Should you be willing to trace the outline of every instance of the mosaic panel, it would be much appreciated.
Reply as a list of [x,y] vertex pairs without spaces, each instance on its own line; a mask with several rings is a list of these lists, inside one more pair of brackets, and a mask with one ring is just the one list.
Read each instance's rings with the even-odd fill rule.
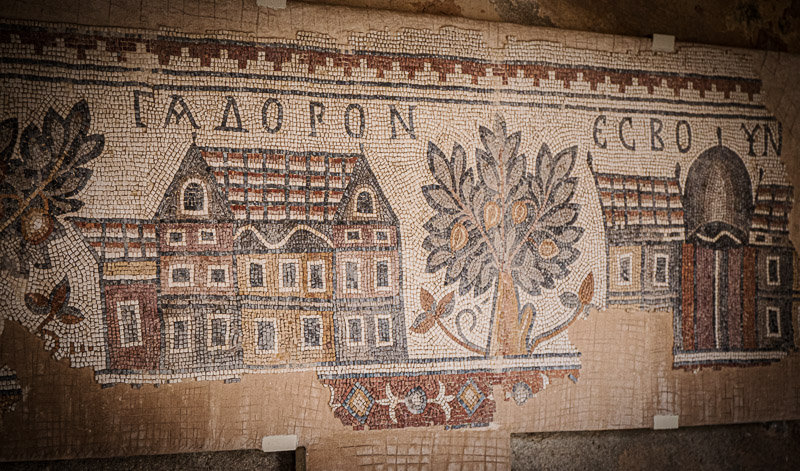
[[[329,392],[330,415],[355,430],[435,426],[451,429],[490,426],[501,400],[524,404],[553,382],[577,383],[582,355],[568,337],[572,323],[612,306],[672,313],[673,367],[678,371],[756,365],[779,361],[795,349],[795,313],[800,309],[800,265],[787,231],[793,192],[781,163],[783,127],[763,104],[762,86],[745,55],[687,46],[674,53],[602,53],[510,39],[502,49],[488,48],[480,33],[459,30],[353,33],[345,45],[313,32],[271,41],[224,37],[7,23],[0,25],[0,168],[3,320],[19,322],[58,358],[92,370],[98,384],[164,384],[189,380],[237,382],[245,375],[313,371]],[[0,381],[4,408],[22,396],[13,371],[4,369]]]

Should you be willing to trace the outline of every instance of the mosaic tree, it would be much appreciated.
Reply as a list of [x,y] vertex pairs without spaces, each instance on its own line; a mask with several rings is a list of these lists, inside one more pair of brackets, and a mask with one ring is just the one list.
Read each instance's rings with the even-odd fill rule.
[[[519,308],[519,290],[533,297],[541,295],[543,289],[554,289],[556,281],[565,279],[570,272],[569,267],[579,258],[580,252],[575,246],[585,230],[575,224],[581,207],[573,201],[578,181],[572,174],[578,147],[573,146],[554,154],[545,143],[541,146],[531,174],[526,155],[519,152],[521,133],[508,134],[504,119],[497,114],[492,130],[481,125],[479,132],[483,148],[475,148],[476,170],[467,167],[465,149],[456,142],[449,159],[434,143],[429,142],[427,157],[430,172],[437,183],[423,187],[424,198],[435,213],[423,226],[429,232],[422,245],[429,253],[425,270],[431,274],[446,268],[444,285],[458,284],[459,296],[472,290],[476,297],[494,287],[496,291],[492,330],[491,355],[517,355],[529,353],[541,341],[562,331],[591,300],[594,282],[591,274],[586,277],[578,294],[568,292],[560,296],[561,304],[575,311],[569,319],[555,328],[531,337],[535,319],[535,308],[531,303]],[[435,309],[428,309],[430,295],[421,295],[425,310],[411,328],[420,334],[436,324],[446,330],[438,319],[451,311],[452,296],[446,296]]]
[[[91,119],[88,105],[84,99],[75,104],[65,118],[52,109],[46,113],[41,128],[32,123],[24,129],[19,140],[19,157],[14,154],[18,136],[18,119],[12,118],[0,122],[0,268],[4,274],[13,278],[28,278],[31,267],[42,270],[51,269],[49,247],[54,240],[64,235],[64,229],[56,217],[79,210],[84,203],[75,197],[91,178],[92,170],[83,166],[99,156],[105,145],[104,135],[89,133]],[[58,349],[58,341],[54,332],[45,328],[53,319],[65,324],[74,324],[83,320],[83,315],[69,304],[70,285],[65,276],[48,294],[26,293],[25,302],[31,313],[43,317],[37,324],[37,332],[52,337]]]

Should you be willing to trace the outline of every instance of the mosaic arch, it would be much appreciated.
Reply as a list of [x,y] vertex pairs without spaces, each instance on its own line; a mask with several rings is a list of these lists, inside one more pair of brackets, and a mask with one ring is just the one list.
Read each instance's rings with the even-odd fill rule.
[[[4,104],[0,118],[2,273],[0,300],[4,320],[17,322],[42,339],[55,358],[68,358],[73,367],[91,368],[101,386],[174,383],[189,379],[237,382],[243,375],[312,370],[329,390],[330,411],[348,427],[373,429],[418,426],[473,427],[491,424],[498,400],[528,401],[552,381],[579,380],[582,355],[569,339],[569,326],[593,311],[620,306],[674,314],[673,368],[737,367],[778,361],[796,348],[792,312],[800,306],[800,267],[787,233],[793,193],[779,160],[783,147],[782,127],[764,106],[761,85],[746,56],[687,46],[672,54],[613,54],[571,49],[544,42],[509,41],[501,50],[487,47],[479,33],[455,30],[352,34],[347,45],[313,33],[271,42],[141,31],[7,24],[0,25],[0,94]],[[4,407],[20,399],[21,387],[9,368],[0,379]]]

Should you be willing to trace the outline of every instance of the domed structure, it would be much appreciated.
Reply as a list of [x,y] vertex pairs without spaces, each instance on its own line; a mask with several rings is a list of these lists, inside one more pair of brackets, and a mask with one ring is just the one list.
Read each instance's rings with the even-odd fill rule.
[[753,196],[751,180],[744,163],[738,155],[727,147],[719,145],[704,151],[692,164],[687,175],[683,197],[684,218],[686,230],[686,239],[690,242],[704,242],[717,247],[747,244],[753,206]]

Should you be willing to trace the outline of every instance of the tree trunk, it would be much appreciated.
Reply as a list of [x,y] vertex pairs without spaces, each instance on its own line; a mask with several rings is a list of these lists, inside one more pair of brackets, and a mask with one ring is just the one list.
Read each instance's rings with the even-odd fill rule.
[[[498,277],[498,281],[496,294],[495,317],[493,328],[491,352],[493,356],[521,355],[526,353],[524,328],[519,321],[519,310],[515,287],[511,274],[507,272],[501,272]],[[525,323],[527,316],[523,316],[523,323]]]

